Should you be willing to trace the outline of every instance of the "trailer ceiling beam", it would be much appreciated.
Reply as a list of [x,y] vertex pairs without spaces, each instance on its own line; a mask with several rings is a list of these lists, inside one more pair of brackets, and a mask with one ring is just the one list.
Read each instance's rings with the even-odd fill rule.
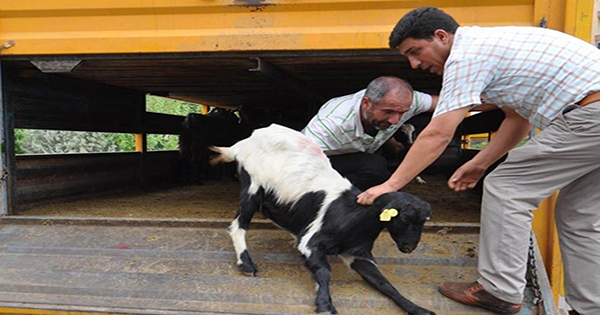
[[253,57],[250,59],[256,60],[257,64],[255,68],[249,69],[252,72],[259,72],[281,85],[286,89],[299,94],[301,96],[310,104],[310,112],[315,112],[318,107],[326,101],[326,99],[307,86],[302,82],[292,76],[271,63],[259,57]]

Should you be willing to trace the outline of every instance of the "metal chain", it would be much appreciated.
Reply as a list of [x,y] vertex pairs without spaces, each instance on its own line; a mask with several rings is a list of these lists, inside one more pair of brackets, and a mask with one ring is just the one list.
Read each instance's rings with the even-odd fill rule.
[[534,240],[533,231],[531,231],[530,238],[530,243],[528,251],[528,262],[530,275],[530,279],[534,295],[533,304],[537,306],[543,301],[541,292],[538,278],[537,273],[538,273],[537,264],[535,257]]

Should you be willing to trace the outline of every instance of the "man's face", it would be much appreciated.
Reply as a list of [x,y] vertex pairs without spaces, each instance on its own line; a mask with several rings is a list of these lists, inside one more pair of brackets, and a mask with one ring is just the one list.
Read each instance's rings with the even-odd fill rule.
[[408,111],[412,102],[412,94],[407,93],[399,94],[391,91],[386,94],[380,102],[379,104],[375,104],[367,98],[363,98],[363,109],[362,111],[363,121],[378,130],[385,130],[391,126],[398,124],[404,113]]
[[452,44],[452,35],[442,30],[436,30],[433,37],[430,39],[422,39],[406,38],[397,48],[402,55],[406,56],[409,61],[412,68],[415,69],[419,68],[439,75],[443,75],[444,65],[449,55]]

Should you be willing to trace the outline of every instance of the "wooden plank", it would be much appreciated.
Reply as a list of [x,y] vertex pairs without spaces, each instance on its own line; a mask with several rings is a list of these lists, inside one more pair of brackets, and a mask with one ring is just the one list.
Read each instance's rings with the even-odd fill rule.
[[123,153],[74,154],[52,155],[18,156],[15,171],[17,178],[16,184],[15,199],[18,203],[17,211],[27,208],[30,204],[39,202],[76,196],[81,198],[87,195],[97,194],[109,191],[122,190],[129,187],[138,187],[140,183],[141,154],[136,152]]
[[5,94],[6,100],[15,109],[15,127],[21,128],[94,131],[119,132],[137,132],[141,130],[142,116],[144,112],[138,104],[145,104],[145,97],[143,92],[95,83],[85,81],[54,74],[44,74],[36,70],[17,70],[10,68],[5,68],[6,88]]
[[153,152],[147,152],[145,155],[145,164],[143,177],[146,185],[149,186],[170,186],[179,182],[180,178],[181,169],[178,151],[157,151]]
[[484,133],[490,132],[498,130],[498,129],[504,118],[504,113],[499,109],[486,112],[484,112],[474,115],[468,117],[463,120],[461,127],[461,133],[464,135]]
[[[165,313],[194,314],[205,312],[256,314],[298,314],[312,313],[314,305],[314,284],[293,244],[293,238],[281,230],[249,230],[248,242],[260,271],[258,277],[244,277],[236,271],[233,245],[225,229],[142,227],[127,226],[11,225],[0,226],[0,303],[19,303],[20,308],[40,304],[53,308],[67,305],[73,310],[101,310],[105,312],[119,310],[132,314],[161,314]],[[443,315],[474,314],[489,314],[489,312],[455,303],[437,293],[437,282],[459,278],[470,279],[476,277],[477,234],[451,234],[425,233],[417,250],[409,255],[400,253],[387,233],[383,233],[376,243],[373,252],[383,273],[410,299]],[[342,314],[397,314],[402,311],[388,299],[368,286],[357,274],[351,271],[338,259],[332,258],[330,262],[333,272],[331,284],[334,302]],[[524,313],[536,312],[528,290],[524,307]]]
[[158,113],[146,112],[145,115],[145,128],[147,134],[172,134],[179,135],[181,132],[182,124],[185,118],[184,116],[173,115],[163,114]]

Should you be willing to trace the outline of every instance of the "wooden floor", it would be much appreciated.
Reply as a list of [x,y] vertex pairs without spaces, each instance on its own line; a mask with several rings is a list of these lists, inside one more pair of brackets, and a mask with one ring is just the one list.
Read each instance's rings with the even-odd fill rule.
[[[233,220],[236,214],[238,206],[239,185],[235,182],[213,182],[202,185],[182,186],[169,189],[146,192],[135,192],[113,195],[109,195],[66,202],[51,202],[35,205],[17,214],[25,216],[80,217],[102,217],[141,218],[220,219]],[[422,175],[428,183],[424,185],[412,182],[402,190],[415,195],[432,204],[433,213],[432,222],[451,222],[478,223],[480,219],[480,195],[475,191],[457,193],[447,188],[447,179],[440,175]]]
[[[71,311],[142,314],[312,314],[315,287],[289,235],[277,229],[251,229],[248,234],[248,246],[260,270],[258,277],[245,277],[237,272],[232,243],[225,229],[191,227],[37,224],[0,223],[0,309],[21,308],[48,310],[47,314],[59,314],[52,311]],[[416,303],[441,315],[492,314],[450,301],[437,292],[437,283],[447,280],[474,280],[478,237],[476,233],[436,233],[434,228],[430,228],[433,232],[424,234],[423,239],[416,251],[409,255],[400,253],[386,233],[381,234],[373,251],[382,271],[401,293]],[[333,276],[331,284],[333,300],[340,314],[404,314],[397,306],[363,282],[354,272],[349,270],[336,258],[332,258]],[[529,291],[527,301],[521,314],[535,314]]]

